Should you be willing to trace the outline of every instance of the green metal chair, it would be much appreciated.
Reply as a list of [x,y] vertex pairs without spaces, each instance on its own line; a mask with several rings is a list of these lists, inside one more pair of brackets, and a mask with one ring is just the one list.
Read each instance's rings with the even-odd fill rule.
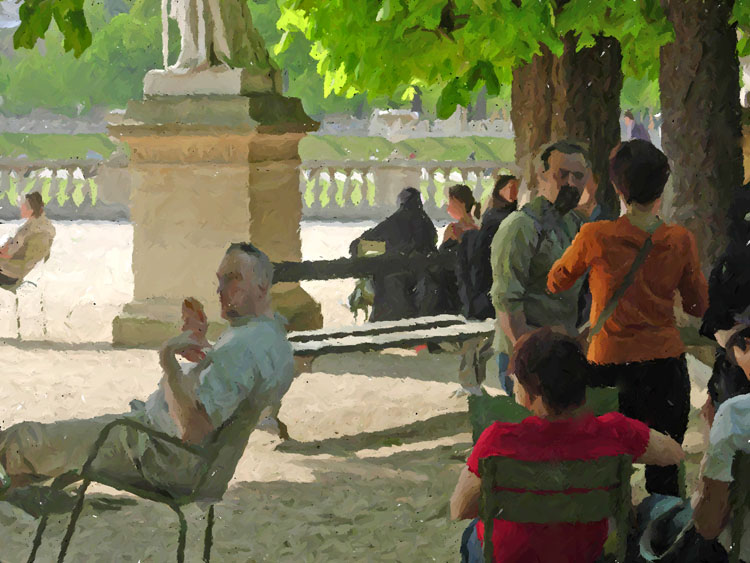
[[[220,501],[226,491],[227,487],[268,398],[257,392],[262,381],[259,377],[252,391],[236,410],[234,414],[201,445],[188,444],[177,438],[154,429],[132,419],[124,418],[113,421],[104,427],[80,473],[63,475],[55,480],[51,486],[59,488],[77,480],[83,480],[77,494],[77,498],[66,533],[63,539],[58,557],[58,563],[63,563],[83,507],[86,490],[91,482],[97,482],[132,494],[142,498],[167,505],[177,514],[179,525],[177,556],[178,563],[184,563],[187,525],[181,506],[197,502],[209,504],[204,539],[203,561],[209,563],[213,539],[212,535],[214,519],[214,503]],[[170,445],[195,456],[201,463],[201,469],[196,476],[194,488],[190,491],[180,492],[161,490],[145,480],[141,483],[123,482],[98,473],[93,467],[94,462],[111,431],[118,426],[125,426],[147,435],[150,439]],[[49,516],[45,514],[40,521],[28,563],[34,562]]]
[[2,464],[0,464],[0,499],[2,499],[4,495],[9,488],[11,483],[10,479],[5,470]]
[[739,452],[735,456],[732,469],[733,481],[730,490],[730,502],[732,509],[731,538],[731,546],[729,554],[729,559],[730,563],[739,563],[740,559],[740,550],[745,520],[750,502],[750,454]]
[[[494,548],[492,538],[495,517],[509,522],[546,524],[553,523],[592,523],[612,517],[617,525],[612,552],[617,561],[625,561],[628,531],[630,527],[631,501],[630,479],[632,471],[632,459],[628,456],[610,456],[588,461],[531,462],[496,456],[480,459],[479,467],[482,478],[479,516],[485,526],[484,558],[487,563],[493,562]],[[572,490],[581,492],[562,492]]]

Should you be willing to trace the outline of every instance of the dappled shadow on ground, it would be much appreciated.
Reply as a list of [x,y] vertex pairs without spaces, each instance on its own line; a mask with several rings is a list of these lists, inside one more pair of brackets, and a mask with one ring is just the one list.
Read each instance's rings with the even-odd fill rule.
[[467,412],[462,411],[439,415],[426,420],[422,420],[396,428],[372,432],[365,432],[350,436],[344,436],[308,442],[301,442],[294,440],[283,442],[276,447],[276,451],[287,453],[310,455],[327,454],[337,456],[348,456],[365,449],[374,449],[426,441],[452,436],[461,433],[472,432]]
[[[417,355],[411,350],[382,353],[352,353],[321,356],[313,362],[313,371],[336,375],[351,374],[365,374],[371,377],[409,378],[423,381],[434,381],[446,383],[458,383],[458,373],[460,358],[458,353],[451,350],[435,353],[421,352]],[[495,361],[491,359],[487,364],[487,385],[494,387],[498,385],[497,368]]]
[[[213,561],[329,562],[348,561],[456,561],[463,524],[449,522],[447,503],[469,444],[461,444],[418,451],[400,452],[387,457],[311,460],[316,480],[311,483],[272,482],[268,483],[241,483],[231,488],[217,507]],[[95,494],[90,497],[99,504],[87,502],[69,551],[69,561],[168,561],[173,559],[177,538],[177,519],[168,507],[140,500],[133,504],[119,502],[123,497]],[[22,512],[10,512],[8,503],[0,502],[0,536],[4,537],[2,562],[13,563],[26,560],[37,521]],[[186,511],[189,529],[187,561],[199,561],[202,549],[203,512],[193,505]],[[54,560],[68,515],[52,515],[38,561]]]

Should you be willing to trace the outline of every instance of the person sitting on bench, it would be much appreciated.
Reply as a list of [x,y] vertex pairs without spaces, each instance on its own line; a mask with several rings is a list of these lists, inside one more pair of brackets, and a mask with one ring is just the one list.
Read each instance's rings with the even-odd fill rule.
[[[230,323],[214,346],[205,349],[205,342],[198,342],[193,331],[188,330],[167,341],[162,347],[159,355],[163,373],[159,388],[145,403],[133,400],[131,413],[123,415],[106,415],[86,420],[70,420],[51,423],[22,422],[0,432],[0,465],[4,466],[14,487],[27,483],[70,474],[74,481],[104,426],[115,419],[130,417],[157,430],[179,437],[186,443],[203,443],[234,414],[241,403],[253,393],[262,398],[253,408],[261,409],[279,402],[290,386],[294,376],[293,350],[287,339],[282,318],[273,312],[270,293],[274,269],[267,256],[251,244],[239,243],[230,245],[217,271],[222,317]],[[192,490],[200,461],[183,450],[150,438],[126,426],[117,426],[104,444],[92,469],[122,482],[146,483],[161,490],[174,491]],[[206,354],[188,373],[182,371],[176,356],[202,356],[201,351]],[[223,446],[242,452],[247,443],[229,443]]]
[[6,242],[0,249],[0,287],[14,286],[28,274],[38,262],[48,257],[56,231],[54,227],[45,214],[42,196],[37,192],[31,192],[20,200],[20,209],[21,217],[26,221],[11,239]]
[[[495,422],[482,433],[468,459],[450,501],[450,512],[453,519],[477,518],[482,477],[479,473],[479,459],[492,456],[503,456],[526,461],[592,460],[605,456],[630,455],[638,462],[664,466],[677,463],[685,457],[682,449],[672,438],[648,428],[645,424],[614,412],[597,417],[586,409],[585,396],[589,366],[576,340],[546,327],[525,334],[517,341],[511,360],[510,371],[517,383],[516,401],[534,414],[519,423]],[[607,536],[607,522],[547,524],[543,525],[514,523],[496,519],[493,532],[494,560],[506,563],[524,563],[530,561],[547,561],[578,563],[593,562],[600,556]],[[475,519],[464,533],[461,550],[463,563],[481,562],[484,526]]]

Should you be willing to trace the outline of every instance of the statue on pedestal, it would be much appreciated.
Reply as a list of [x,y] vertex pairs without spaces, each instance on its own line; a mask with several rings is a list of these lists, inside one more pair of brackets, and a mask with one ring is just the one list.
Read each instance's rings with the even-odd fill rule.
[[[254,77],[252,90],[257,90],[281,93],[281,79],[279,70],[271,59],[261,36],[253,25],[250,11],[245,0],[170,0],[162,0],[162,10],[164,71],[160,73],[161,77],[195,75],[211,70],[215,74],[239,72]],[[177,22],[181,36],[179,57],[173,65],[168,64],[169,17]]]

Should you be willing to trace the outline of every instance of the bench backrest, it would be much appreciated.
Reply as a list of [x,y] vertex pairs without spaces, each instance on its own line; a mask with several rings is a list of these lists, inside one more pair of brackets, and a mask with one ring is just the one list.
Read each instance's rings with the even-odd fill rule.
[[731,548],[729,557],[731,563],[736,563],[740,561],[740,550],[747,516],[748,506],[750,506],[750,454],[742,452],[736,452],[732,468],[733,480],[730,490],[730,501],[732,509]]
[[628,519],[631,502],[630,489],[630,477],[632,470],[632,459],[628,456],[609,456],[587,461],[528,462],[504,457],[495,456],[479,460],[479,468],[482,482],[479,515],[485,526],[484,545],[485,562],[493,561],[494,546],[491,540],[495,518],[511,522],[544,524],[555,523],[592,523],[613,517],[617,526],[617,540],[616,555],[624,561],[626,546]]

